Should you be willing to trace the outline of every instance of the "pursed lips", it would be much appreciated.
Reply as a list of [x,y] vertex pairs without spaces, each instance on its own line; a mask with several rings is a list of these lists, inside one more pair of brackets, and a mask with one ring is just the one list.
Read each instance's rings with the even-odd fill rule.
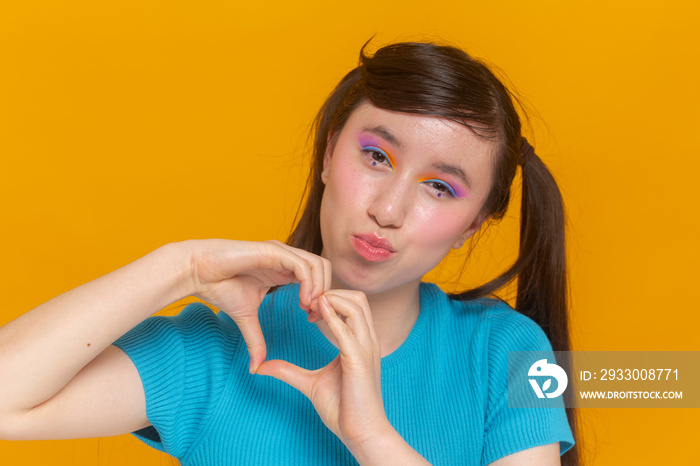
[[372,262],[380,262],[388,259],[394,255],[395,251],[391,243],[385,238],[380,237],[374,233],[369,234],[357,234],[352,236],[352,243],[355,250],[365,259]]
[[379,236],[375,233],[370,234],[360,234],[354,235],[358,238],[366,242],[372,246],[372,247],[384,249],[390,252],[395,252],[390,241],[385,238]]

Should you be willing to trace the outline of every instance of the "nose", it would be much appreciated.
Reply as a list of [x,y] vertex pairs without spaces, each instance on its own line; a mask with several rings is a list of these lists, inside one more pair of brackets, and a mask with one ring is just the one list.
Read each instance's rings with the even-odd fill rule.
[[402,226],[406,218],[410,194],[410,183],[397,177],[395,178],[378,182],[371,202],[368,208],[368,214],[380,227],[387,228],[397,228]]

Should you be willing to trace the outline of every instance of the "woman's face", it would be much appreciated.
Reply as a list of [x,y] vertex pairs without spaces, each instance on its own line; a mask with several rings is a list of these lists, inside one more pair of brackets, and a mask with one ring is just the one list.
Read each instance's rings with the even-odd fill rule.
[[332,261],[334,285],[360,290],[368,294],[380,293],[419,280],[445,257],[451,248],[458,247],[477,230],[484,219],[480,212],[491,185],[492,160],[495,144],[480,139],[466,127],[442,118],[382,110],[365,102],[353,112],[325,156],[322,177],[325,187],[321,208],[321,230],[324,247],[322,255]]

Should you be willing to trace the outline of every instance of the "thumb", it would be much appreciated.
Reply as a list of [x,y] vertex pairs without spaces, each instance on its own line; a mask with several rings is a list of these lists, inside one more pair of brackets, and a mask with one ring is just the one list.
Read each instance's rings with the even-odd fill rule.
[[288,384],[298,390],[303,394],[308,397],[310,396],[311,388],[313,381],[315,371],[310,371],[299,367],[286,361],[280,360],[264,361],[258,368],[256,373],[260,375],[271,376]]
[[256,314],[243,317],[237,317],[235,320],[241,332],[251,358],[249,369],[250,373],[255,373],[258,367],[265,361],[266,355],[266,345],[260,324]]

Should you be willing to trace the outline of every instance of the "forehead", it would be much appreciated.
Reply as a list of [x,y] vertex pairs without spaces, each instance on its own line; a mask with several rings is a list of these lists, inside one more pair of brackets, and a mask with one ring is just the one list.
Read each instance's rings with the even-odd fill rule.
[[399,163],[410,164],[419,168],[444,164],[457,165],[469,174],[475,185],[490,185],[492,159],[496,149],[496,143],[479,137],[467,127],[441,117],[406,113],[380,109],[368,103],[364,103],[351,114],[340,136],[344,139],[354,139],[360,134],[369,134],[386,144],[397,153]]

